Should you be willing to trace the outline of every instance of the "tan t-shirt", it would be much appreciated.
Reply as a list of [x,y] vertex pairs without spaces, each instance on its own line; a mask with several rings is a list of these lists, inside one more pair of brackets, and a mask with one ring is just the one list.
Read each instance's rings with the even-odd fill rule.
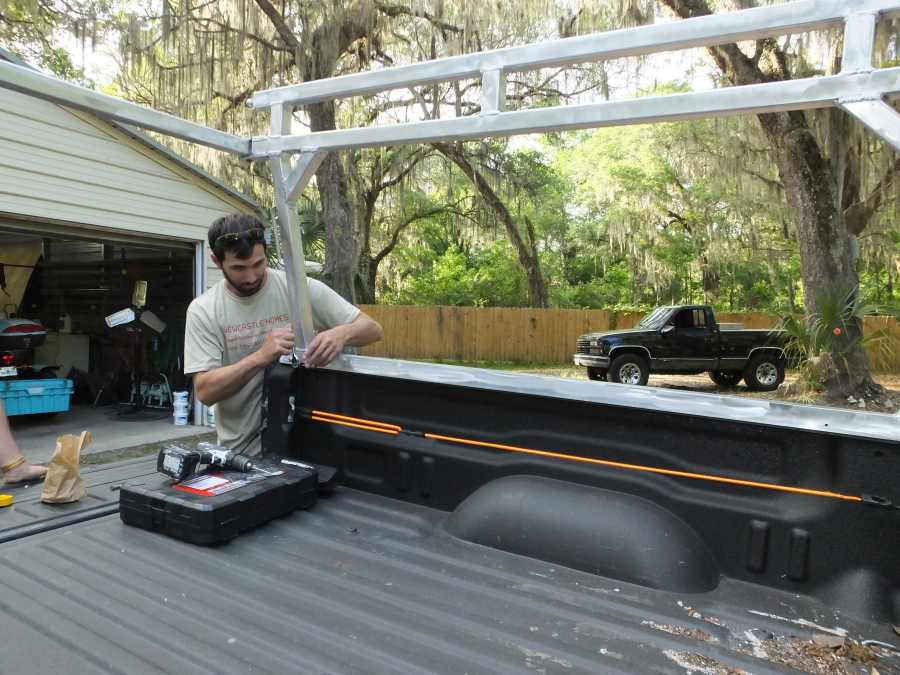
[[[202,372],[234,364],[258,349],[273,330],[290,326],[288,285],[283,271],[268,269],[263,289],[249,297],[238,297],[228,291],[224,279],[193,300],[188,309],[185,339],[185,374]],[[261,412],[263,373],[259,372],[234,396],[216,403],[216,425],[219,444],[238,450],[246,444],[245,454],[256,455],[260,450],[259,430],[261,423]],[[315,330],[319,331],[352,322],[361,311],[319,280],[307,279]]]

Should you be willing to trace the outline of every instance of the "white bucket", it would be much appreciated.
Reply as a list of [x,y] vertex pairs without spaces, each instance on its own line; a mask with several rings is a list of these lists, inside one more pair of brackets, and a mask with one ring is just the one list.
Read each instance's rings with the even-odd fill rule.
[[174,401],[173,402],[173,412],[174,424],[177,426],[183,426],[187,425],[188,411],[188,405],[187,392],[173,392]]

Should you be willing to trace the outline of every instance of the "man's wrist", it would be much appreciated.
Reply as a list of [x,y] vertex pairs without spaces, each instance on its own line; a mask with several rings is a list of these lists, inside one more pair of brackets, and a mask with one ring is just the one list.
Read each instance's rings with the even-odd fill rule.
[[262,352],[262,350],[258,350],[250,354],[247,358],[250,362],[251,366],[256,369],[263,369],[268,366],[269,362],[266,357]]
[[336,327],[340,343],[342,349],[347,346],[353,333],[353,331],[349,324],[344,324]]

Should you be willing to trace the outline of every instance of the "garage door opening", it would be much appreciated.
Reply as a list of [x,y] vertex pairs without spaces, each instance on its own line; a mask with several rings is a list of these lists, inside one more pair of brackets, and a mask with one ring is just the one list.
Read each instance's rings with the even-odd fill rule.
[[[188,391],[191,383],[183,374],[183,343],[186,309],[196,293],[195,243],[85,236],[84,231],[67,231],[34,224],[25,229],[0,223],[0,319],[25,318],[47,327],[47,339],[33,350],[34,369],[26,376],[50,375],[50,369],[74,382],[71,412],[61,413],[51,425],[64,424],[65,417],[89,421],[93,425],[128,421],[174,427],[172,415],[173,391]],[[37,427],[46,427],[49,420],[26,415],[14,420],[26,438]],[[105,318],[128,308],[135,312],[135,319],[111,328]]]

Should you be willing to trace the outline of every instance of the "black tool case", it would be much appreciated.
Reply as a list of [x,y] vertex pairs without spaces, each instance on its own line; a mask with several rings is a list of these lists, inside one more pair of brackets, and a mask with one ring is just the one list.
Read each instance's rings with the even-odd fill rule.
[[270,520],[313,505],[317,496],[318,477],[316,470],[282,464],[276,456],[254,461],[260,468],[273,472],[283,472],[278,475],[267,475],[263,472],[206,471],[177,484],[166,478],[152,479],[143,485],[123,486],[120,490],[119,513],[124,523],[200,545],[210,545],[229,540]]

